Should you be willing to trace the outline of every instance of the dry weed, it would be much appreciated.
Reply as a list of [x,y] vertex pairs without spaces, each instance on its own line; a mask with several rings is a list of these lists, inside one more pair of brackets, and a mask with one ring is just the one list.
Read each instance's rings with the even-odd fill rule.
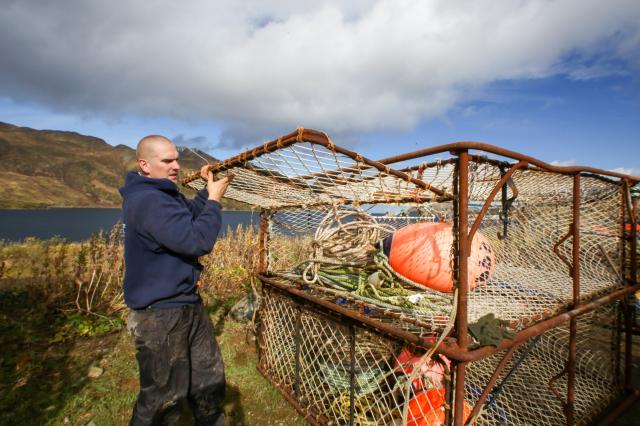
[[[6,284],[18,286],[28,290],[37,302],[50,307],[108,316],[124,309],[122,286],[124,271],[124,254],[122,224],[118,223],[107,233],[99,232],[83,243],[68,243],[61,239],[40,240],[29,238],[19,243],[0,243],[0,280]],[[199,258],[204,267],[201,279],[203,286],[201,290],[205,296],[220,299],[242,296],[257,285],[255,278],[259,263],[259,249],[258,234],[254,228],[238,226],[234,229],[229,228],[224,236],[218,239],[211,254]],[[289,269],[309,257],[308,248],[311,244],[300,238],[278,236],[269,241],[270,252],[279,254],[270,259],[272,270]]]

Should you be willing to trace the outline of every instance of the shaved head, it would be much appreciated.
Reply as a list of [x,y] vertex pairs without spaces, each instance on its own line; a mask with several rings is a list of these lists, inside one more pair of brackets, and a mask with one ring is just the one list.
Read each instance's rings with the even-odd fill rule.
[[141,139],[138,144],[136,150],[136,159],[144,159],[148,158],[154,154],[158,147],[163,145],[168,144],[174,145],[172,141],[164,136],[158,135],[148,135]]
[[141,173],[145,176],[158,179],[168,179],[176,183],[180,167],[178,163],[178,153],[175,144],[169,139],[163,136],[157,135],[150,135],[141,139],[138,144],[136,150],[136,159]]

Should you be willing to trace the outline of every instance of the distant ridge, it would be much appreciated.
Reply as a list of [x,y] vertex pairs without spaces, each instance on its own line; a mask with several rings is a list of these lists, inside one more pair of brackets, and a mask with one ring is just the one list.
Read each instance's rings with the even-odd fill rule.
[[[112,146],[100,138],[67,131],[37,130],[0,122],[0,160],[3,166],[0,170],[0,208],[91,207],[121,207],[121,199],[117,189],[123,184],[126,172],[136,169],[135,150],[125,145]],[[206,162],[190,149],[179,146],[181,173],[187,173],[200,168]],[[245,209],[245,205],[224,200],[223,205],[229,209]],[[199,150],[193,150],[213,164],[220,161]]]

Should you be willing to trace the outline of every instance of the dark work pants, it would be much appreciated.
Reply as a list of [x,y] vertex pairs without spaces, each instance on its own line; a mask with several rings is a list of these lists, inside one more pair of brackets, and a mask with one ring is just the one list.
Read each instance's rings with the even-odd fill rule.
[[179,424],[185,410],[191,409],[197,425],[224,425],[225,419],[222,410],[225,388],[224,369],[219,347],[215,339],[212,324],[201,302],[168,309],[154,308],[129,312],[128,327],[135,339],[136,353],[140,374],[140,390],[133,413],[130,425],[170,425]]

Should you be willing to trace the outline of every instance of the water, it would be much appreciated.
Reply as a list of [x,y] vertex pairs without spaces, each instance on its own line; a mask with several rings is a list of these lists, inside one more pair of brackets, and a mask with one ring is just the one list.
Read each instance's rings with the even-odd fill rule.
[[[93,234],[101,230],[108,231],[121,219],[122,213],[121,209],[79,208],[54,208],[50,209],[20,209],[0,210],[0,240],[19,241],[27,237],[35,237],[41,239],[47,239],[57,236],[69,241],[82,241],[87,239]],[[252,224],[255,228],[259,221],[258,214],[245,211],[222,211],[223,227],[221,237],[230,225],[234,230],[238,225],[247,226]]]

